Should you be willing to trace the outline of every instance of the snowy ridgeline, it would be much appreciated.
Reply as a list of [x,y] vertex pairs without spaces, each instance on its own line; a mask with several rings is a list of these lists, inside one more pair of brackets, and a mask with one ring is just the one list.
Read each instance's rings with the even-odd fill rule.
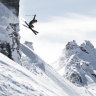
[[[65,79],[61,76],[51,67],[42,60],[39,56],[34,53],[32,49],[29,48],[25,45],[21,44],[22,54],[22,66],[16,63],[2,54],[0,54],[0,96],[96,96],[93,94],[96,94],[95,92],[93,93],[92,94],[93,89],[92,91],[83,87],[77,87]],[[93,86],[90,86],[90,88],[93,88]],[[81,89],[82,91],[82,92],[80,91]]]
[[18,33],[19,31],[19,21],[17,17],[18,16],[16,16],[5,6],[1,3],[0,4],[0,52],[4,54],[15,61],[19,63],[20,63],[20,59],[19,61],[20,57],[19,46],[19,41],[20,37]]
[[[77,45],[74,41],[67,44],[62,56],[59,61],[57,66],[58,72],[62,74],[63,75],[61,76],[57,73],[54,69],[43,61],[39,56],[34,53],[34,50],[31,42],[26,41],[25,44],[20,44],[19,40],[20,38],[18,33],[19,29],[19,22],[17,17],[7,8],[1,3],[0,4],[0,96],[95,96],[96,94],[96,85],[94,82],[96,81],[95,78],[96,77],[95,70],[96,69],[95,62],[95,55],[96,53],[94,48],[92,44],[88,41],[80,46]],[[87,85],[88,82],[91,85],[78,87],[74,85],[68,81],[68,79],[72,82],[78,84]],[[18,64],[16,63],[20,63],[23,65],[22,66]],[[67,80],[62,77],[63,76],[67,78]],[[21,63],[20,61],[20,55],[21,56]],[[20,53],[19,49],[20,47],[21,51]]]
[[88,41],[86,41],[82,44],[79,46],[80,45],[76,45],[78,44],[74,41],[70,42],[68,42],[64,50],[63,51],[62,55],[57,62],[55,62],[54,66],[61,75],[66,78],[70,81],[76,85],[83,85],[87,86],[93,83],[95,83],[96,85],[96,50],[92,44]]

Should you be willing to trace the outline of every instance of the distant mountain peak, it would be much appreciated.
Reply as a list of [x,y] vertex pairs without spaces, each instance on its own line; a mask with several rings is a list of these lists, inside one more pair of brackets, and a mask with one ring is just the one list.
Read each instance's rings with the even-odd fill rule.
[[[76,42],[75,40],[72,41],[67,43],[63,51],[62,55],[59,59],[56,64],[56,66],[58,66],[58,68],[57,68],[59,73],[64,77],[66,78],[73,83],[81,85],[85,85],[89,82],[91,81],[87,78],[91,78],[95,83],[96,81],[96,71],[95,73],[96,69],[96,50],[91,42],[86,40],[79,46]],[[95,77],[95,82],[94,80]]]
[[81,47],[88,46],[92,48],[94,48],[93,44],[89,41],[87,40],[85,40],[84,43],[81,44]]
[[67,43],[66,46],[66,50],[72,50],[78,47],[78,46],[75,40],[72,41]]

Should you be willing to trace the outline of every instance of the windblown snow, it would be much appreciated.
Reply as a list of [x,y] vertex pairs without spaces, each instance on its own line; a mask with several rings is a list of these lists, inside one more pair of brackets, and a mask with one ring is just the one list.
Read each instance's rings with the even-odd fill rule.
[[[96,50],[90,41],[86,41],[79,46],[74,40],[72,42],[68,42],[62,53],[62,55],[59,59],[59,60],[56,61],[53,66],[58,72],[61,76],[65,78],[74,84],[78,86],[83,86],[87,88],[93,92],[90,92],[94,94],[94,96],[95,96],[96,92],[96,88],[95,90],[96,84]],[[92,87],[93,86],[95,87]]]
[[[14,61],[9,58],[6,56],[1,52],[0,55],[0,96],[95,96],[96,92],[94,89],[95,89],[95,71],[96,67],[95,66],[95,58],[93,54],[95,54],[96,53],[95,50],[92,45],[88,43],[88,47],[86,47],[86,44],[83,44],[80,48],[75,42],[71,43],[75,46],[71,46],[74,50],[68,51],[65,52],[65,54],[60,60],[58,67],[58,71],[61,71],[64,69],[68,70],[64,72],[68,72],[69,70],[68,77],[67,79],[57,73],[55,69],[54,69],[44,61],[36,54],[35,54],[33,49],[34,49],[31,42],[27,42],[24,44],[20,44],[21,54],[22,52],[21,59],[21,64],[15,62],[19,61],[16,59]],[[12,44],[12,40],[10,38],[9,34],[13,32],[14,31],[11,27],[13,26],[9,26],[10,24],[10,22],[14,24],[14,23],[18,23],[18,20],[16,16],[7,8],[1,3],[0,4],[0,39],[1,41],[10,43],[10,45]],[[67,80],[69,77],[72,70],[73,72],[72,68],[79,74],[75,74],[79,79],[74,78],[70,79],[71,81],[81,80],[79,83],[84,81],[83,79],[85,79],[85,82],[86,82],[88,78],[90,85],[87,86],[76,86]],[[66,45],[67,49],[65,50],[69,50],[70,48],[70,43],[67,47]],[[18,58],[17,54],[16,52],[13,57],[15,58],[15,57]],[[65,68],[65,62],[69,63],[67,64],[69,65]],[[3,51],[6,51],[4,46],[3,50],[4,49]],[[85,55],[83,53],[84,51],[87,55]],[[81,67],[82,65],[82,68],[81,69],[78,68]],[[78,76],[83,76],[83,78]],[[89,63],[92,62],[92,65]],[[94,78],[94,83],[93,80],[93,76]],[[82,83],[85,84],[87,85],[87,83]],[[16,33],[18,29],[18,28],[16,27],[17,28]],[[71,67],[71,65],[75,65]],[[68,68],[70,68],[70,70],[69,69],[65,69]],[[79,70],[78,70],[76,68],[80,69]],[[17,52],[19,50],[15,51]],[[84,70],[83,71],[83,72],[80,71]],[[19,38],[15,39],[16,40]],[[63,74],[64,76],[64,74],[62,71]],[[82,74],[79,73],[81,72]]]
[[[5,56],[1,54],[0,55],[0,96],[93,96],[90,92],[86,91],[88,90],[82,87],[80,89],[78,86],[78,88],[74,85],[72,84],[68,81],[64,79],[54,70],[47,64],[38,57],[31,49],[24,45],[23,45],[21,49],[22,49],[25,55],[24,57],[28,56],[27,57],[28,58],[23,58],[22,62],[22,66],[16,63]],[[27,67],[27,63],[30,67],[30,69],[28,68],[24,68],[23,66],[24,62]],[[28,54],[29,50],[30,51],[32,55]],[[35,61],[32,59],[33,58],[38,61]],[[38,63],[38,62],[42,62],[43,63]],[[82,89],[82,92],[79,91]],[[41,67],[43,64],[43,68]],[[30,62],[30,66],[29,64]]]

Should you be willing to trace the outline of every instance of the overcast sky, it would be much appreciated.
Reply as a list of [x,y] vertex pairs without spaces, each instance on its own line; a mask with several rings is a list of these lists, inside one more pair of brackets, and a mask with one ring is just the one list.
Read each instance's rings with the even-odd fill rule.
[[42,58],[48,63],[54,62],[60,55],[62,51],[62,49],[64,49],[65,44],[69,41],[76,40],[79,44],[83,42],[85,40],[90,40],[95,46],[96,44],[96,5],[96,0],[21,0],[20,3],[20,17],[25,19],[28,22],[33,18],[32,15],[37,14],[37,18],[38,22],[39,23],[35,24],[35,29],[39,31],[40,33],[39,32],[38,36],[34,36],[34,35],[30,30],[25,28],[22,25],[21,30],[21,37],[22,37],[21,41],[28,40],[33,42],[34,48],[37,54]]

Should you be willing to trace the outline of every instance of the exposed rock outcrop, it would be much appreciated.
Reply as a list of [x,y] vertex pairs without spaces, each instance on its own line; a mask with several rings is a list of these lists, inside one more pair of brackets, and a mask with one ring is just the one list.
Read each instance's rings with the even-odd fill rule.
[[0,0],[0,2],[1,2],[6,6],[17,16],[19,15],[19,0]]
[[19,47],[20,43],[19,28],[19,17],[18,19],[19,11],[19,0],[0,0],[0,52],[7,56],[13,60],[19,63],[20,63],[20,48],[19,50],[20,46]]

